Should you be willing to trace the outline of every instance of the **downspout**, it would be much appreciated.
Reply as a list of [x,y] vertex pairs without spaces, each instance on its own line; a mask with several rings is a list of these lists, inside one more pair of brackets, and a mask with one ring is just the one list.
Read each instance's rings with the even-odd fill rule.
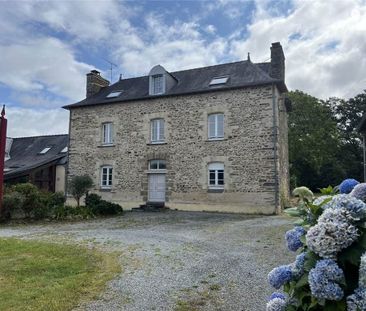
[[278,172],[278,162],[277,149],[278,151],[277,145],[278,141],[277,128],[277,115],[275,90],[275,86],[276,85],[272,84],[272,97],[273,119],[273,139],[274,161],[274,177],[275,199],[275,208],[274,213],[277,214],[279,213],[279,191]]
[[71,116],[72,112],[70,108],[69,113],[69,121],[68,138],[68,146],[67,157],[67,161],[65,167],[65,179],[64,183],[65,189],[65,198],[67,201],[68,187],[67,189],[68,185],[69,165],[69,161],[70,145],[71,125]]

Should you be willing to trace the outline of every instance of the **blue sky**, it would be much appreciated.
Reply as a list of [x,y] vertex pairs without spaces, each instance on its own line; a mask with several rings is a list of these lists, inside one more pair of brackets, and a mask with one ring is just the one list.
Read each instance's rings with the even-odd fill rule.
[[9,123],[8,134],[13,137],[45,134],[66,133],[68,129],[68,112],[59,107],[81,100],[85,95],[85,74],[96,67],[106,78],[110,79],[108,60],[118,65],[113,71],[113,82],[121,75],[125,77],[144,75],[156,64],[161,64],[169,71],[191,68],[245,59],[249,51],[253,62],[269,60],[271,42],[281,41],[286,57],[286,81],[290,90],[300,89],[312,95],[325,99],[332,96],[348,98],[362,92],[366,87],[366,0],[339,0],[317,1],[303,0],[271,1],[267,0],[241,1],[220,0],[214,1],[123,1],[107,0],[100,1],[0,1],[0,104],[6,104]]

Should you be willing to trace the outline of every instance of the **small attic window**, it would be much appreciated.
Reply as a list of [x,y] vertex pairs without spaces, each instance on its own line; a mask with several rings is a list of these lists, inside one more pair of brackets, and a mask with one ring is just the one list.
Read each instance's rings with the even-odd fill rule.
[[41,152],[38,153],[41,154],[46,154],[51,148],[52,147],[48,147],[44,148]]
[[214,85],[226,84],[229,78],[228,76],[223,76],[225,77],[216,77],[212,79],[209,85],[211,86]]
[[60,152],[61,153],[66,153],[68,151],[68,147],[67,146],[63,148]]
[[116,90],[118,91],[113,91],[106,96],[108,98],[112,98],[120,96],[120,94],[124,91],[120,90]]

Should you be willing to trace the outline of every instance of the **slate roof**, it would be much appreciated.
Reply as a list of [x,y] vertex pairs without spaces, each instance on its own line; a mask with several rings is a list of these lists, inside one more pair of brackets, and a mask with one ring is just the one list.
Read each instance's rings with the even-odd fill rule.
[[[96,94],[76,103],[62,107],[68,109],[85,106],[96,105],[107,103],[119,102],[137,100],[161,97],[208,92],[252,86],[271,84],[276,83],[282,91],[287,91],[284,81],[272,78],[269,74],[270,67],[270,63],[260,63],[256,64],[248,61],[242,61],[211,66],[180,71],[169,72],[178,82],[163,95],[149,95],[149,76],[145,76],[133,78],[123,79],[110,86],[104,88]],[[214,77],[229,76],[227,83],[222,85],[210,86],[210,82]],[[118,90],[124,91],[119,97],[112,98],[105,97],[112,92]]]
[[[67,134],[64,135],[37,136],[31,137],[12,138],[13,140],[10,151],[10,159],[5,162],[5,169],[10,169],[10,171],[5,171],[4,176],[5,180],[14,177],[26,175],[29,171],[47,164],[51,164],[60,162],[67,160],[67,153],[60,153],[68,144],[69,139]],[[47,147],[52,147],[46,154],[38,154]]]

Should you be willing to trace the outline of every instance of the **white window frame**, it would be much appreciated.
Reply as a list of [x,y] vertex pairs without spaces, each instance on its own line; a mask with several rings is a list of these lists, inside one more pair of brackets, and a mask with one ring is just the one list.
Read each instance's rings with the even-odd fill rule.
[[[225,118],[224,113],[211,113],[213,114],[209,114],[207,120],[207,124],[208,128],[207,129],[208,135],[208,139],[211,140],[220,140],[224,139],[224,135],[225,129],[224,130],[225,122]],[[219,133],[219,117],[222,116],[222,133]],[[211,132],[211,128],[210,124],[213,123],[214,125],[214,129],[212,134]]]
[[102,144],[105,145],[112,145],[113,143],[113,123],[111,122],[106,122],[102,124]]
[[[166,169],[166,160],[158,159],[153,159],[148,162],[148,170],[153,171],[165,171]],[[152,163],[156,163],[157,164],[157,168],[152,168]]]
[[[220,162],[213,162],[208,164],[208,188],[211,189],[224,189],[225,181],[225,170],[224,163]],[[211,183],[211,173],[215,174],[214,175],[214,183]],[[219,178],[219,175],[222,170],[222,175],[223,179]],[[222,179],[222,183],[218,182]]]
[[[164,94],[165,92],[165,83],[164,74],[158,74],[151,76],[151,95],[157,95]],[[159,78],[160,82],[159,89],[157,89],[156,84]]]
[[217,85],[226,84],[229,78],[229,76],[223,76],[221,77],[215,77],[211,80],[209,85],[212,86]]
[[[101,166],[101,168],[100,185],[102,189],[111,189],[111,188],[113,184],[113,167],[110,165]],[[104,177],[104,176],[106,176],[105,180]]]
[[157,144],[164,143],[165,141],[165,120],[162,118],[155,118],[150,121],[150,128],[151,136],[150,134],[151,143],[153,144]]

